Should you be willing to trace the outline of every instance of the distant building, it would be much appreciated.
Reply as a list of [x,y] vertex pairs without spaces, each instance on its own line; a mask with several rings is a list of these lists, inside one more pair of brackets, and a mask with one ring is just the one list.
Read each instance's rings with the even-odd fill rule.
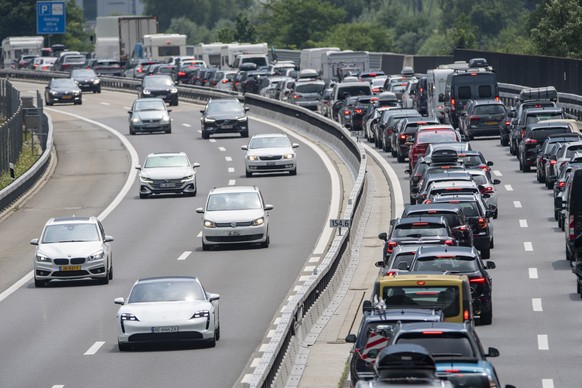
[[77,5],[83,10],[84,17],[87,22],[94,22],[98,16],[134,15],[143,15],[144,10],[144,6],[141,0],[76,0]]

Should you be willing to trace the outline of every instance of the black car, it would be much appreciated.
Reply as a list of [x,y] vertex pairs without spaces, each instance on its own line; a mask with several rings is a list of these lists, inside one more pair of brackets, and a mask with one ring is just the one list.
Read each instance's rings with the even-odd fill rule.
[[473,310],[477,323],[484,325],[488,325],[492,323],[493,310],[492,307],[492,278],[486,269],[493,269],[496,267],[494,262],[490,261],[483,262],[477,250],[473,247],[462,247],[458,246],[454,247],[442,246],[425,246],[419,248],[416,253],[408,270],[413,273],[416,272],[436,272],[450,274],[450,273],[467,275],[471,286],[471,291]]
[[561,134],[572,133],[572,131],[569,125],[565,123],[549,122],[538,122],[527,125],[522,139],[519,143],[518,157],[520,170],[524,172],[529,172],[536,163],[536,159],[541,147],[542,143],[548,136]]
[[433,203],[429,204],[407,205],[404,210],[401,217],[422,216],[442,216],[446,218],[459,245],[470,247],[474,246],[473,231],[461,208],[458,204],[440,203]]
[[94,70],[90,69],[74,69],[71,73],[71,78],[76,81],[79,87],[83,91],[91,91],[94,93],[101,93],[101,83],[99,77]]
[[200,111],[202,114],[201,119],[202,139],[208,139],[212,134],[229,133],[240,133],[241,137],[249,137],[248,119],[246,113],[249,109],[245,107],[235,98],[228,99],[210,99],[204,109]]
[[530,107],[523,108],[521,112],[521,116],[512,120],[512,127],[510,137],[510,154],[514,155],[518,155],[520,142],[523,138],[526,128],[528,124],[536,123],[539,121],[545,120],[564,119],[565,117],[563,110],[554,106],[547,106],[543,103],[537,103]]
[[82,104],[82,91],[74,80],[70,78],[55,78],[50,81],[48,86],[45,89],[45,99],[46,105],[50,106],[56,103],[67,103]]
[[146,76],[142,79],[142,83],[140,87],[139,98],[148,98],[152,97],[161,98],[170,105],[178,106],[178,91],[175,85],[175,83],[171,76],[167,75],[149,75],[151,76]]
[[398,121],[395,132],[394,130],[391,137],[391,152],[393,157],[396,157],[399,163],[404,163],[406,158],[408,157],[409,149],[410,145],[414,143],[414,138],[419,126],[424,125],[434,125],[439,124],[438,120],[432,118],[420,117],[413,117],[409,118],[404,118]]
[[459,117],[459,129],[471,140],[478,136],[485,136],[496,135],[500,132],[500,127],[505,123],[506,115],[505,105],[500,101],[494,100],[472,100],[467,103],[463,112]]
[[376,128],[378,132],[375,136],[377,142],[376,147],[381,148],[385,151],[388,152],[392,151],[391,146],[391,136],[396,126],[397,120],[405,118],[422,117],[419,112],[413,109],[391,109],[383,112],[383,113]]
[[536,157],[536,165],[537,181],[540,183],[545,183],[548,189],[552,188],[556,178],[551,176],[548,172],[552,153],[555,157],[555,153],[558,149],[558,145],[563,142],[582,141],[582,136],[578,133],[571,133],[569,134],[565,134],[551,135],[544,140]]
[[363,119],[366,114],[372,107],[377,98],[376,96],[357,96],[355,105],[353,108],[351,118],[351,123],[350,130],[355,131],[363,131]]
[[350,375],[352,387],[360,380],[369,380],[375,378],[374,365],[379,352],[387,345],[390,339],[395,325],[399,322],[409,323],[412,322],[438,322],[443,321],[444,317],[441,311],[430,309],[399,308],[395,309],[367,309],[364,313],[357,334],[349,334],[345,339],[347,343],[353,343],[354,345],[350,353]]
[[426,244],[451,245],[457,245],[458,243],[445,217],[441,216],[428,217],[424,216],[421,217],[415,216],[413,217],[399,218],[391,220],[391,230],[389,235],[383,232],[378,235],[379,239],[385,242],[383,251],[386,258],[391,254],[396,246],[410,244]]

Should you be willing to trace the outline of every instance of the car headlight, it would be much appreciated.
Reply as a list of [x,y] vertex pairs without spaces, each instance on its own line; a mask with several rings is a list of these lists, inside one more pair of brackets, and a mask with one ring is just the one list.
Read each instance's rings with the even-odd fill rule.
[[192,319],[197,318],[210,317],[210,312],[207,310],[202,310],[195,312],[191,318]]
[[74,90],[73,93],[74,95],[78,95],[82,93],[81,92],[80,90]]
[[247,156],[248,160],[253,161],[259,160],[259,157],[256,155],[249,155]]
[[150,91],[146,89],[145,89],[141,92],[145,95],[147,95],[151,94],[151,91]]
[[139,319],[132,313],[122,313],[120,317],[121,321],[139,321]]
[[144,176],[141,176],[139,177],[141,182],[144,183],[153,183],[153,180],[149,178]]
[[204,227],[209,228],[215,228],[216,226],[215,222],[208,220],[205,219],[203,223]]
[[170,88],[170,93],[174,94],[178,92],[179,91],[175,88],[171,89]]
[[47,263],[51,263],[52,261],[52,259],[42,254],[36,254],[36,258],[35,256],[37,262]]
[[162,121],[167,122],[171,121],[170,120],[170,118],[168,114],[163,114],[162,117]]
[[134,118],[133,116],[131,120],[132,122],[133,123],[139,123],[141,121],[139,117],[138,116],[134,116]]
[[100,260],[104,259],[105,255],[104,251],[102,250],[98,252],[93,254],[93,255],[88,256],[87,260],[90,261]]
[[260,217],[260,218],[253,220],[252,223],[253,226],[258,226],[263,225],[265,221],[264,217]]
[[245,116],[243,117],[237,118],[237,121],[242,122],[243,122],[247,121],[247,117]]
[[287,153],[289,154],[285,154],[283,155],[283,159],[289,160],[287,159],[292,159],[296,156],[295,155],[294,153]]
[[53,96],[57,95],[57,92],[55,91],[51,91],[53,90],[49,91],[49,94]]
[[190,175],[186,177],[182,178],[181,182],[183,183],[185,182],[192,181],[194,178],[194,174],[192,175]]
[[97,85],[98,83],[99,85],[100,81],[99,79],[95,79],[94,81],[93,79],[93,84]]
[[204,118],[204,121],[208,123],[213,123],[217,120],[210,118]]

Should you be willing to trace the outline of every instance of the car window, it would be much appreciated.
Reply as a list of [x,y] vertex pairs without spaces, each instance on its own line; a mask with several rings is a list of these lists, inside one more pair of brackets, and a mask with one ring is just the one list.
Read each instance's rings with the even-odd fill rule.
[[539,140],[543,140],[551,135],[563,133],[568,133],[570,132],[568,128],[545,128],[541,129],[538,129],[531,131],[530,136],[533,139]]
[[422,271],[437,271],[442,272],[446,271],[469,272],[474,272],[479,269],[474,258],[470,256],[452,255],[445,255],[424,256],[417,259],[414,266],[413,270]]
[[437,308],[443,310],[445,317],[457,316],[460,310],[459,299],[459,290],[457,286],[436,286],[426,285],[424,286],[388,287],[382,288],[382,298],[388,307],[395,306],[408,306],[426,308]]
[[155,110],[165,110],[165,103],[162,101],[150,100],[146,100],[148,101],[137,101],[134,105],[134,111]]
[[458,89],[458,93],[459,99],[466,100],[471,98],[471,87],[469,86],[460,86]]
[[129,297],[128,303],[132,303],[180,301],[193,301],[205,299],[203,291],[200,286],[190,280],[169,280],[163,281],[139,283],[134,286]]
[[426,335],[422,333],[408,333],[404,334],[398,338],[396,343],[401,344],[416,344],[425,347],[434,357],[443,356],[453,356],[471,358],[476,357],[473,350],[470,340],[462,333],[446,333],[446,332],[439,335]]
[[98,76],[97,75],[94,70],[88,69],[76,69],[71,72],[72,78],[79,77],[87,77],[91,78],[91,77],[95,78]]
[[427,223],[421,226],[419,222],[414,224],[408,224],[398,225],[395,229],[393,233],[393,237],[409,237],[432,236],[440,236],[447,235],[447,231],[446,228],[440,225]]
[[209,197],[206,211],[226,211],[239,210],[260,209],[262,208],[260,198],[258,194],[254,192],[247,193],[229,193],[211,194]]
[[179,155],[162,155],[158,156],[148,157],[145,163],[144,168],[156,168],[179,167],[185,167],[189,166],[188,160],[185,156]]
[[77,84],[71,79],[54,79],[51,84],[52,87],[71,88],[77,88]]
[[483,99],[492,98],[492,90],[491,85],[479,85],[478,88],[478,92],[479,98]]
[[323,84],[310,83],[308,84],[296,84],[295,89],[296,92],[303,93],[321,93],[325,85]]
[[286,148],[291,146],[290,142],[289,142],[288,138],[284,137],[259,137],[257,138],[252,138],[249,145],[249,149],[270,148]]
[[479,115],[489,115],[504,114],[505,112],[504,108],[500,105],[478,105],[480,106],[476,106],[474,110],[474,114]]
[[207,105],[206,112],[210,114],[233,113],[237,114],[239,113],[243,113],[242,107],[238,101],[230,101],[226,102],[222,102],[210,103]]
[[151,77],[144,78],[144,79],[143,83],[144,87],[161,86],[173,86],[174,84],[171,78],[165,76],[161,77],[155,77],[151,76]]
[[66,224],[50,225],[46,227],[45,231],[42,238],[42,243],[46,244],[50,243],[73,242],[80,242],[99,241],[99,234],[95,225],[90,223],[76,224],[70,223]]

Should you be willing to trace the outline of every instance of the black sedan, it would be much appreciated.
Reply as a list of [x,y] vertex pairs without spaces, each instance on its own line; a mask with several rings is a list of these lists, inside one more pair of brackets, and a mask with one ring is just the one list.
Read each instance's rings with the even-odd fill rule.
[[51,79],[48,86],[45,89],[45,99],[46,105],[50,106],[56,103],[67,103],[82,104],[82,91],[74,80],[70,78],[58,78],[56,79]]
[[101,93],[101,85],[99,77],[94,70],[90,69],[74,69],[71,73],[71,78],[78,84],[79,88],[83,91],[91,91],[94,93]]
[[144,77],[141,83],[139,97],[142,98],[148,98],[152,97],[157,98],[161,98],[171,105],[178,106],[178,91],[174,81],[170,75],[150,75]]
[[248,119],[246,113],[249,110],[243,106],[236,98],[230,98],[228,99],[211,99],[203,110],[199,111],[202,113],[201,120],[202,139],[208,139],[212,134],[233,133],[240,133],[241,137],[249,137]]

